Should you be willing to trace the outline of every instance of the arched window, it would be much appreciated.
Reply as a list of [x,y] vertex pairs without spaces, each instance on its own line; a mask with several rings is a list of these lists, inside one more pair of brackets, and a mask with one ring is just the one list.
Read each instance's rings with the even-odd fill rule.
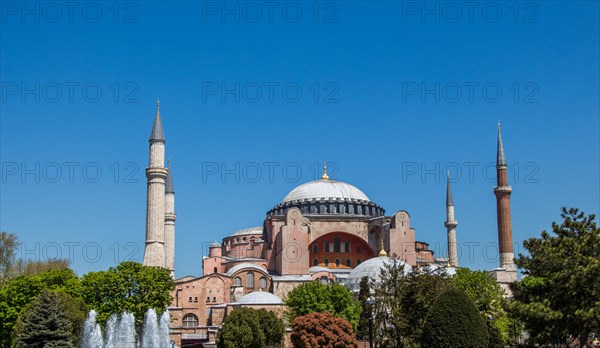
[[336,267],[340,267],[340,259],[335,259],[335,265]]
[[340,252],[340,240],[337,236],[334,240],[334,252]]
[[314,254],[318,253],[319,249],[317,244],[314,244],[313,247],[313,253],[316,253]]
[[324,248],[325,252],[330,252],[330,244],[327,240],[325,243],[324,241]]
[[198,322],[198,318],[195,314],[189,313],[190,314],[186,314],[183,318],[183,327],[197,327],[199,323]]
[[345,243],[345,252],[351,252],[350,243],[351,242],[347,241]]
[[351,267],[351,260],[349,259],[347,259],[345,263],[346,268],[347,267]]
[[246,288],[254,288],[254,272],[248,272],[246,276]]
[[325,267],[329,267],[329,260],[327,259],[324,260],[324,265]]
[[233,285],[236,286],[240,286],[242,285],[242,281],[240,277],[238,277],[234,278],[234,280]]
[[313,259],[313,266],[318,266],[318,259],[314,258],[316,259]]
[[217,273],[217,267],[214,267],[213,272],[213,273]]
[[259,288],[262,290],[266,290],[267,286],[267,279],[265,277],[261,277],[259,280]]

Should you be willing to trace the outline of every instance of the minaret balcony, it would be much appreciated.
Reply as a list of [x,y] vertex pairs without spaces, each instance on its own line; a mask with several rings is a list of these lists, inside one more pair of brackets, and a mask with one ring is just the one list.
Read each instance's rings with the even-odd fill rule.
[[454,220],[452,221],[445,221],[444,224],[446,228],[453,228],[457,227],[458,223],[458,221]]
[[512,187],[510,186],[498,186],[494,187],[494,192],[505,192],[509,193],[512,192]]
[[167,170],[166,168],[158,167],[148,167],[146,170],[146,175],[148,179],[156,177],[161,178],[166,178],[167,174]]

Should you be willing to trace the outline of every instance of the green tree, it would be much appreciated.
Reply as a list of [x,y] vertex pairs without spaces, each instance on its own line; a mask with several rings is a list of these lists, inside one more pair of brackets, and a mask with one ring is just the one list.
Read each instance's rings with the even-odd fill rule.
[[401,309],[410,325],[406,326],[405,330],[401,331],[402,335],[413,341],[419,341],[423,334],[423,329],[426,322],[426,317],[430,307],[441,293],[451,288],[450,279],[443,268],[436,268],[425,267],[421,268],[414,268],[408,273],[406,286],[403,289],[401,299]]
[[546,231],[542,231],[541,238],[532,238],[525,241],[523,246],[529,251],[528,255],[519,254],[516,264],[528,274],[522,281],[511,284],[513,299],[509,306],[509,311],[523,323],[533,342],[551,342],[562,340],[570,335],[580,338],[580,347],[584,345],[588,334],[600,330],[600,286],[597,286],[600,278],[600,230],[595,223],[595,215],[587,215],[575,208],[562,208],[561,216],[564,220],[560,223],[552,222],[552,235]]
[[429,267],[419,268],[413,268],[406,272],[404,263],[397,259],[393,259],[394,261],[388,264],[381,270],[380,281],[370,285],[374,290],[374,341],[380,344],[384,341],[389,341],[394,345],[409,347],[418,347],[420,342],[429,308],[440,293],[452,287],[444,269],[433,269]]
[[20,276],[10,280],[0,288],[0,345],[4,347],[10,347],[13,339],[13,330],[19,316],[27,305],[29,305],[40,293],[43,289],[62,291],[76,298],[81,297],[81,285],[79,279],[71,269],[52,269],[45,272],[28,276]]
[[300,285],[288,293],[285,302],[288,309],[287,316],[291,322],[295,317],[315,312],[329,312],[335,316],[343,317],[355,328],[357,325],[361,310],[360,304],[354,300],[351,292],[344,286],[338,283],[327,284],[322,284],[318,281],[312,281]]
[[348,348],[357,347],[357,343],[354,332],[350,323],[341,317],[336,317],[328,312],[322,313],[315,312],[305,315],[296,317],[292,324],[292,329],[291,340],[295,348],[310,348],[314,347],[335,348]]
[[43,347],[79,347],[80,335],[85,318],[85,307],[81,300],[74,299],[66,293],[57,291],[43,290],[35,300],[26,307],[25,311],[21,314],[16,330],[16,347],[26,347],[30,348]]
[[429,309],[424,328],[421,342],[423,347],[450,348],[488,348],[488,333],[483,319],[479,313],[475,304],[462,290],[455,289],[451,289],[440,294],[433,303]]
[[70,261],[67,259],[51,259],[43,261],[41,260],[28,260],[18,259],[13,263],[8,272],[8,277],[13,278],[19,276],[28,276],[43,273],[49,270],[58,270],[70,268]]
[[172,300],[170,293],[175,286],[168,270],[160,267],[151,267],[128,261],[111,268],[107,271],[91,272],[83,276],[81,283],[83,288],[83,299],[90,308],[96,310],[99,323],[104,323],[113,314],[119,314],[125,311],[133,313],[136,319],[136,327],[139,331],[142,325],[144,316],[148,309],[155,308],[159,317]]
[[451,280],[454,287],[463,291],[473,300],[480,313],[488,325],[490,326],[489,331],[495,337],[499,336],[501,342],[508,343],[510,342],[509,330],[511,325],[511,321],[503,308],[505,302],[504,297],[504,291],[492,276],[488,272],[482,271],[475,271],[464,268],[459,268]]
[[278,318],[273,312],[265,310],[266,309],[261,309],[257,311],[261,328],[265,336],[265,346],[271,348],[282,347],[284,338],[285,325],[282,319]]
[[250,308],[241,308],[228,315],[222,325],[217,338],[217,347],[222,348],[251,348],[280,347],[282,346],[284,331],[284,325],[283,320],[279,319],[274,313],[262,309],[258,310]]
[[15,257],[16,251],[18,245],[18,241],[17,237],[13,233],[9,233],[2,231],[0,234],[0,284],[1,286],[8,277],[8,273],[11,267],[15,261]]
[[363,307],[360,315],[358,324],[357,329],[357,337],[363,339],[368,338],[369,332],[369,321],[372,317],[372,305],[367,304],[367,302],[371,294],[370,295],[369,277],[365,277],[361,278],[358,299],[359,304]]
[[0,285],[6,284],[11,279],[20,276],[26,276],[38,274],[53,269],[59,270],[69,268],[70,262],[66,259],[33,260],[16,259],[16,254],[19,243],[16,235],[12,233],[2,232],[0,234]]

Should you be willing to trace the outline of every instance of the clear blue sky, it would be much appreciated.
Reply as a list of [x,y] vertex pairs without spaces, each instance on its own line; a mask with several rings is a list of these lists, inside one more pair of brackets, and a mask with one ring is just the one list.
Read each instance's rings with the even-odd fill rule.
[[[1,159],[2,165],[0,229],[16,233],[25,246],[20,255],[28,257],[71,256],[77,274],[105,269],[125,259],[142,260],[145,230],[147,143],[158,97],[165,129],[167,156],[171,161],[176,194],[176,276],[200,275],[203,247],[237,230],[262,224],[264,214],[297,185],[314,179],[324,159],[335,164],[331,177],[356,185],[391,214],[400,209],[408,210],[418,237],[439,251],[445,240],[445,168],[451,170],[460,244],[477,243],[470,258],[465,247],[460,265],[488,270],[496,266],[496,212],[493,185],[497,123],[501,118],[506,153],[511,169],[514,243],[536,236],[558,218],[561,206],[578,207],[589,213],[599,213],[599,6],[597,1],[483,2],[471,9],[466,3],[381,1],[283,2],[272,8],[266,2],[92,2],[70,8],[61,3],[1,2]],[[233,173],[221,177],[221,164],[234,172],[238,163],[239,183]],[[269,179],[269,165],[275,168]]]

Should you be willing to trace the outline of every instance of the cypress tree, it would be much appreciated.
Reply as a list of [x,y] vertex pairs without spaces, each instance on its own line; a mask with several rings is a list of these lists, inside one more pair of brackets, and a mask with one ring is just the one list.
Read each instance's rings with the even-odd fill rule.
[[485,323],[473,301],[463,291],[455,289],[451,289],[439,295],[430,308],[427,317],[422,338],[422,347],[448,348],[488,348],[488,335]]
[[367,301],[370,295],[369,278],[365,276],[366,277],[361,278],[358,299],[362,308],[362,310],[357,328],[357,338],[362,339],[368,339],[369,331],[369,319],[372,315],[372,305],[365,304]]

